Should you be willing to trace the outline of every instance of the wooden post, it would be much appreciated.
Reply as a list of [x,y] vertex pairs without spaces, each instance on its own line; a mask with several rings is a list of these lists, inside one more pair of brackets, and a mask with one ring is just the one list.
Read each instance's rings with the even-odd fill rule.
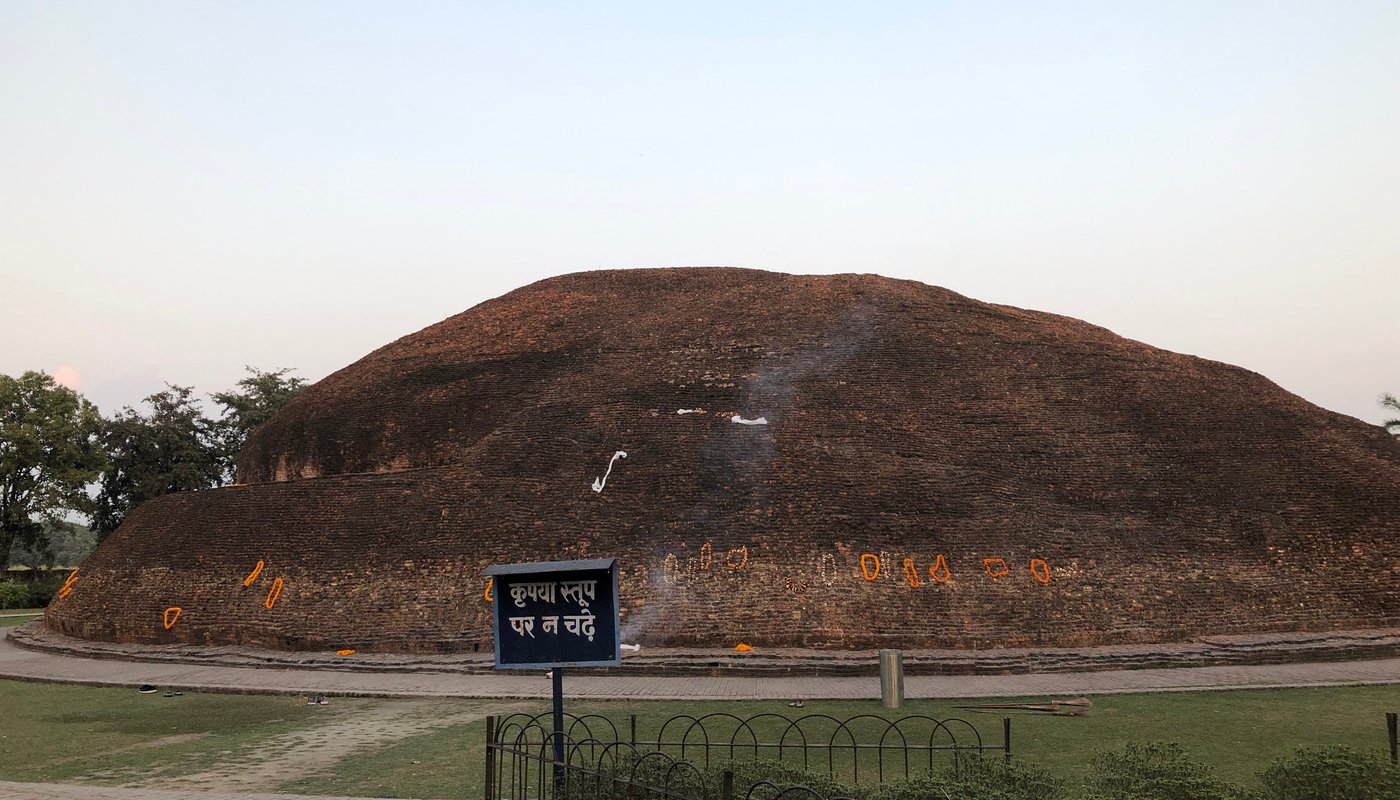
[[495,785],[497,753],[495,747],[495,716],[488,715],[486,719],[485,793],[484,800],[495,800]]
[[726,770],[723,775],[720,800],[733,800],[733,794],[734,774],[732,770]]
[[1388,712],[1386,713],[1390,753],[1390,757],[1393,764],[1398,762],[1400,758],[1400,753],[1397,749],[1397,712]]
[[635,714],[629,714],[630,732],[630,744],[635,749],[637,742],[637,718]]

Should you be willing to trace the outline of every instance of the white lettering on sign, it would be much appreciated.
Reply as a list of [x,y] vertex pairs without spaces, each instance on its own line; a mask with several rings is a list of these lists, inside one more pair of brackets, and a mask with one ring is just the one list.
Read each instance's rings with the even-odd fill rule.
[[511,596],[516,606],[521,608],[525,607],[525,599],[549,603],[555,603],[555,583],[551,582],[520,583],[513,585],[510,590]]
[[588,608],[590,600],[596,599],[596,580],[588,580],[584,581],[571,581],[559,583],[561,600],[567,602],[572,598],[581,608]]
[[591,642],[594,638],[596,630],[594,626],[595,616],[590,613],[576,616],[564,616],[564,622],[566,631],[572,634],[579,635],[584,637]]
[[[596,636],[596,616],[586,610],[583,614],[562,616],[563,626],[567,633],[585,638],[591,642]],[[508,618],[512,629],[519,635],[535,638],[533,632],[536,617],[525,616]],[[561,617],[556,615],[539,617],[542,632],[557,635]]]

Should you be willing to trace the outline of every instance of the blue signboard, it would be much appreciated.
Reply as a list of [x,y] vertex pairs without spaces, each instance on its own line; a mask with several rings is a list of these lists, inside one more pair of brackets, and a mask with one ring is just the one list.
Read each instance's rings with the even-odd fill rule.
[[616,666],[621,664],[616,559],[495,565],[483,573],[492,579],[496,669],[551,668],[577,666]]

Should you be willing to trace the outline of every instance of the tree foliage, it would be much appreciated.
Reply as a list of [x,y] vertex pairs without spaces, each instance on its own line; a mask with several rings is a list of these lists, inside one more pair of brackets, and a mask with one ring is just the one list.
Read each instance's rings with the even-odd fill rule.
[[27,566],[33,569],[49,569],[57,567],[77,567],[96,548],[97,540],[95,532],[83,525],[68,521],[45,521],[43,533],[38,542],[16,543],[10,551],[10,564]]
[[29,547],[44,545],[44,522],[58,522],[66,511],[88,512],[92,505],[84,488],[99,475],[105,460],[99,443],[103,423],[96,407],[72,390],[58,384],[46,373],[30,371],[16,378],[0,374],[0,556],[7,564],[12,545]]
[[215,427],[223,461],[224,481],[233,480],[238,455],[247,436],[305,388],[306,383],[303,379],[289,376],[294,370],[286,368],[265,372],[247,365],[248,376],[237,382],[235,390],[211,395],[212,399],[223,408],[223,414]]
[[[1383,393],[1380,399],[1380,404],[1389,411],[1395,412],[1400,415],[1400,399],[1394,395],[1389,393]],[[1386,430],[1400,436],[1400,416],[1395,418],[1386,420],[1383,424]]]
[[223,412],[217,419],[208,417],[190,387],[169,385],[166,390],[144,399],[150,413],[141,413],[127,406],[107,423],[103,441],[111,462],[102,477],[93,521],[100,537],[106,538],[140,504],[168,493],[210,488],[232,481],[239,451],[248,434],[270,417],[306,385],[303,380],[289,376],[291,368],[266,372],[247,366],[248,375],[238,382],[234,390],[210,395]]
[[116,529],[130,512],[143,503],[164,494],[212,487],[222,484],[224,459],[216,423],[205,417],[191,387],[168,385],[166,390],[144,398],[150,413],[143,414],[127,406],[107,423],[102,442],[109,456],[109,467],[103,472],[93,522],[101,538]]

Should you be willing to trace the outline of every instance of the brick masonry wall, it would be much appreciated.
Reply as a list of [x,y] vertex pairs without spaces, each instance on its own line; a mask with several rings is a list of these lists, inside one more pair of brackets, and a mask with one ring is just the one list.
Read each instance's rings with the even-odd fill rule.
[[[1400,624],[1400,443],[1376,427],[1317,408],[1246,370],[1148,347],[1076,320],[982,303],[933,287],[869,276],[791,276],[742,270],[696,269],[584,273],[529,286],[390,344],[312,387],[252,437],[239,469],[244,485],[159,499],[141,508],[92,556],[46,616],[50,628],[84,638],[133,642],[235,643],[277,648],[457,652],[491,647],[483,568],[492,563],[615,556],[621,565],[625,640],[652,644],[954,647],[977,648],[1173,641],[1214,633],[1360,628]],[[621,449],[601,493],[590,488]],[[736,414],[768,425],[735,425]]]

